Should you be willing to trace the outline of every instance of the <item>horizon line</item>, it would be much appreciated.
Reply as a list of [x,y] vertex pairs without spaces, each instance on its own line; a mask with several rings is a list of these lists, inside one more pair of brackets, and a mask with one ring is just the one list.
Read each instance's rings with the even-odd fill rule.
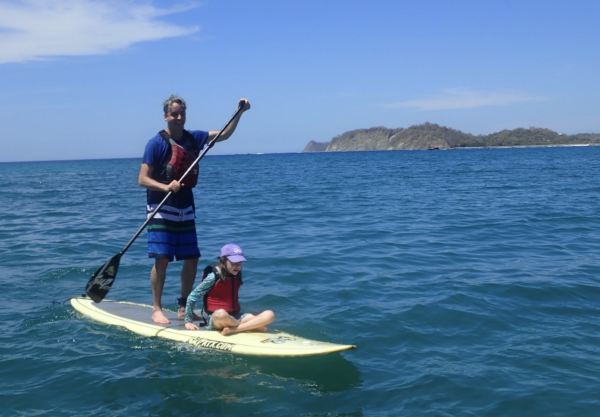
[[[113,158],[88,158],[66,159],[31,160],[7,161],[0,161],[0,164],[23,163],[55,162],[75,162],[96,161],[100,161],[139,159],[140,161],[143,157],[115,157]],[[218,154],[206,155],[202,158],[209,157],[221,157],[234,156],[261,155],[289,154],[294,154],[298,153],[301,154],[305,152],[300,151],[298,152],[280,152],[246,153],[224,154]]]

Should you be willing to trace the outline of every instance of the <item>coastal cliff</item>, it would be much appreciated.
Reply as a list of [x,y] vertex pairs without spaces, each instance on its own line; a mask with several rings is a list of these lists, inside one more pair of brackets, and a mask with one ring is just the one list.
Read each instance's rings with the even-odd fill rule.
[[600,144],[600,134],[586,134],[566,135],[542,128],[519,128],[511,130],[505,130],[487,135],[474,135],[431,123],[426,123],[406,128],[390,129],[383,127],[376,127],[349,131],[335,137],[329,142],[318,142],[312,141],[304,148],[303,152],[327,152],[350,151],[385,150],[447,149],[471,147],[533,146],[569,145],[580,144]]

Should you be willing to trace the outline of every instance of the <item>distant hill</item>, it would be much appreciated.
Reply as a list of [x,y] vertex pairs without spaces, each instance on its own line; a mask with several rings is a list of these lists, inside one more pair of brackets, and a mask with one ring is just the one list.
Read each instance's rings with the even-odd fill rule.
[[310,141],[303,151],[304,152],[325,152],[330,142],[322,142]]
[[505,130],[487,135],[474,135],[431,123],[426,123],[406,128],[389,129],[384,127],[376,127],[349,131],[335,137],[329,142],[309,142],[302,152],[326,152],[349,151],[384,150],[446,149],[469,147],[535,146],[567,145],[582,144],[600,144],[600,134],[590,133],[585,133],[573,135],[566,135],[543,128],[519,128],[512,130]]

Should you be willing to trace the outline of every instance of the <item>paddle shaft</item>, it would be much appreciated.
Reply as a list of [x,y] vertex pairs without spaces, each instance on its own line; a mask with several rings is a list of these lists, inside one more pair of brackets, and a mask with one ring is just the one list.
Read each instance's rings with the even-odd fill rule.
[[[240,105],[232,117],[209,143],[192,164],[184,173],[178,181],[181,182],[188,174],[199,162],[208,151],[213,146],[224,131],[240,113],[244,105]],[[123,255],[142,232],[150,221],[162,207],[173,193],[173,191],[169,191],[165,197],[149,216],[147,219],[122,250],[119,254]]]

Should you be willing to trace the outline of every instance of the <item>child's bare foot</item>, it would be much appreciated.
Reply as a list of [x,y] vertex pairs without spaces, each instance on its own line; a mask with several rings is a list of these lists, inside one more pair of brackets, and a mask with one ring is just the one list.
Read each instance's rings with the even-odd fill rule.
[[236,333],[237,327],[224,327],[221,333],[224,337],[225,336]]
[[[222,335],[226,336],[231,334],[238,333],[237,327],[225,327],[222,331]],[[249,332],[266,332],[267,330],[267,326],[263,326],[258,328],[247,330]]]
[[160,324],[170,324],[170,322],[166,317],[162,311],[163,310],[155,310],[152,315],[152,319],[155,323]]

